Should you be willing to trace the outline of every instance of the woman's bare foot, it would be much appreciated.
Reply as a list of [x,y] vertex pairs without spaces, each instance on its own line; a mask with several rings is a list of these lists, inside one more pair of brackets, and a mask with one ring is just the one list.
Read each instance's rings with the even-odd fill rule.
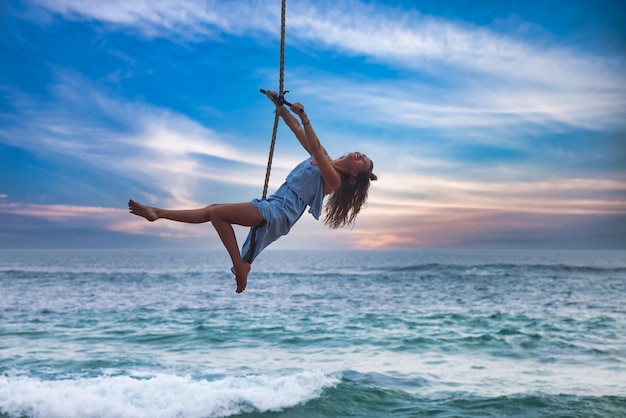
[[247,280],[251,267],[250,263],[243,262],[239,268],[235,268],[235,272],[236,276],[235,279],[237,286],[236,293],[240,293],[244,291],[247,285]]
[[155,221],[158,217],[155,212],[155,208],[145,206],[141,204],[130,199],[128,203],[130,213],[140,216],[146,219],[151,222]]

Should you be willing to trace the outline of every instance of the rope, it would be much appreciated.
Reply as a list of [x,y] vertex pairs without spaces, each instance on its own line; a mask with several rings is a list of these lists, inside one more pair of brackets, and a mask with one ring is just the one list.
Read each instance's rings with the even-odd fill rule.
[[[280,55],[279,88],[278,96],[282,97],[284,93],[284,59],[286,8],[286,0],[282,0],[281,15]],[[262,198],[264,201],[267,197],[271,168],[280,116],[278,111],[275,115],[267,166],[263,191]],[[256,245],[256,235],[257,227],[252,228],[252,234],[249,249],[244,258],[249,264]]]
[[[281,17],[281,27],[280,50],[280,61],[279,84],[279,97],[283,96],[284,88],[284,56],[285,34],[286,0],[282,0]],[[276,139],[280,116],[278,112],[276,112],[274,122],[272,136],[269,153],[264,186],[263,191],[262,198],[266,200],[268,188],[273,157]]]

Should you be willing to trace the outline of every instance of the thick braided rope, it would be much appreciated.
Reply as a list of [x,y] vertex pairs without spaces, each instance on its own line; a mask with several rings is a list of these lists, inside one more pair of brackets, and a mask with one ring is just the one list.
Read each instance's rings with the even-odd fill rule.
[[[279,96],[282,96],[284,92],[284,56],[285,34],[286,0],[282,0],[281,19],[280,57],[279,89]],[[262,198],[266,200],[268,188],[273,157],[279,121],[280,116],[278,111],[276,112],[274,122],[272,136],[269,153],[264,186],[263,191]]]
[[[286,0],[282,0],[281,17],[280,59],[279,86],[279,96],[282,96],[284,92],[284,55],[285,33]],[[274,151],[280,115],[278,111],[275,114],[272,136],[270,147],[263,191],[262,196],[263,200],[267,198],[267,194]],[[257,228],[256,227],[252,229],[251,241],[248,251],[244,258],[249,264],[256,245],[256,232]]]

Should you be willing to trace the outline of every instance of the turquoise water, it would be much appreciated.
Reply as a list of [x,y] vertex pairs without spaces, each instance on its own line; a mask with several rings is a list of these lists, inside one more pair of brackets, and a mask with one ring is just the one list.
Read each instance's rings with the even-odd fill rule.
[[265,251],[256,262],[246,291],[238,296],[224,252],[140,251],[0,251],[0,417],[446,417],[626,417],[626,252],[463,252],[459,251],[387,252],[329,252]]

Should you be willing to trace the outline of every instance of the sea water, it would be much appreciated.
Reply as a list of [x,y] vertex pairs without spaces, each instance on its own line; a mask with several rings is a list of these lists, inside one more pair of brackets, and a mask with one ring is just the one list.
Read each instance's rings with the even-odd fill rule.
[[485,417],[626,417],[626,252],[455,251],[349,251],[337,252],[265,251],[256,261],[245,293],[237,294],[225,251],[104,251],[0,251],[0,416],[53,418],[128,417]]

